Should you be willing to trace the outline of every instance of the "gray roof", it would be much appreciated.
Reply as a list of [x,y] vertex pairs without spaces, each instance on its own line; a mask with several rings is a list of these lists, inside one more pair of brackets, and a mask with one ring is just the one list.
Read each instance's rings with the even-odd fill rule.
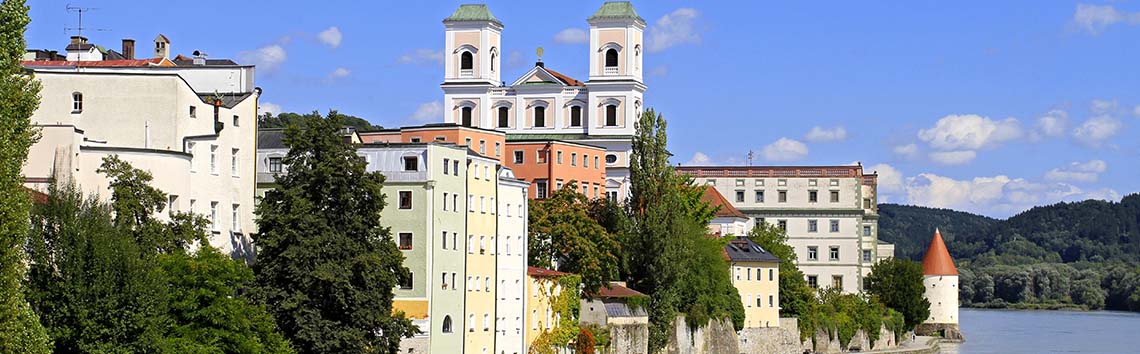
[[732,240],[725,247],[725,252],[731,261],[759,262],[780,262],[779,258],[776,257],[746,237],[738,237]]
[[[230,59],[205,59],[205,66],[239,66],[239,64]],[[178,66],[195,66],[192,59],[187,60],[172,60]]]
[[629,306],[624,303],[616,302],[608,302],[604,304],[608,317],[646,317],[648,316],[644,308],[637,308],[636,310],[632,310]]
[[212,104],[214,97],[220,97],[222,102],[222,106],[226,108],[232,108],[252,95],[252,93],[199,93],[198,95],[204,102]]
[[631,19],[643,22],[645,21],[638,15],[629,1],[612,1],[610,2],[606,2],[587,20],[604,19]]
[[283,149],[287,148],[283,142],[284,134],[284,129],[264,129],[258,130],[257,141],[257,149]]
[[486,4],[463,4],[450,16],[444,19],[444,22],[457,21],[486,21],[494,23],[500,26],[503,25],[490,11]]

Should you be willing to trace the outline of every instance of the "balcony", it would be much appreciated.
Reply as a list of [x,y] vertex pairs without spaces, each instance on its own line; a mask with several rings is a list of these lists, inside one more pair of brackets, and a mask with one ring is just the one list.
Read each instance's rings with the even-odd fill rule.
[[460,69],[460,74],[459,72],[460,77],[469,78],[473,77],[474,73],[473,69]]
[[619,71],[617,66],[609,66],[604,68],[604,75],[618,75]]

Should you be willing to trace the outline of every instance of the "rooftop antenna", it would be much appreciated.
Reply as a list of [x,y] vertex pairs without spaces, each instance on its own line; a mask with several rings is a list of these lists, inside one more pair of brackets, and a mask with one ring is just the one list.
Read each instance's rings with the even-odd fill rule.
[[753,150],[749,150],[748,155],[747,153],[748,166],[752,166],[752,162],[754,158],[754,152]]
[[83,26],[83,18],[85,13],[99,8],[84,7],[74,6],[69,3],[66,7],[66,11],[70,13],[78,13],[78,27],[64,27],[65,32],[75,30],[73,31],[77,31],[77,36],[82,37],[83,30],[100,31],[109,31],[109,29],[95,28],[88,28]]

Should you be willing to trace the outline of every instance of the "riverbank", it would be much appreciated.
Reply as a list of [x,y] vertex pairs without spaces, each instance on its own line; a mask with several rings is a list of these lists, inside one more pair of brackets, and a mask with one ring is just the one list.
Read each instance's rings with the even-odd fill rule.
[[1086,306],[1066,303],[1017,303],[995,302],[989,303],[975,303],[968,306],[962,306],[962,308],[987,309],[1027,310],[1043,310],[1066,311],[1098,311],[1092,310]]
[[935,354],[940,353],[940,348],[941,338],[925,336],[917,336],[914,340],[908,341],[897,347],[893,348],[878,350],[873,350],[865,353],[878,354]]

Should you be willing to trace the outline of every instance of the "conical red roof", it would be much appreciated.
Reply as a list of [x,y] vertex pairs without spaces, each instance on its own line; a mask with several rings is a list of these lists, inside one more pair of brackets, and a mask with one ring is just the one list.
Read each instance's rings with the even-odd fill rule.
[[951,275],[956,276],[959,274],[950,255],[939,230],[937,228],[935,233],[928,249],[923,259],[923,271],[924,275]]

